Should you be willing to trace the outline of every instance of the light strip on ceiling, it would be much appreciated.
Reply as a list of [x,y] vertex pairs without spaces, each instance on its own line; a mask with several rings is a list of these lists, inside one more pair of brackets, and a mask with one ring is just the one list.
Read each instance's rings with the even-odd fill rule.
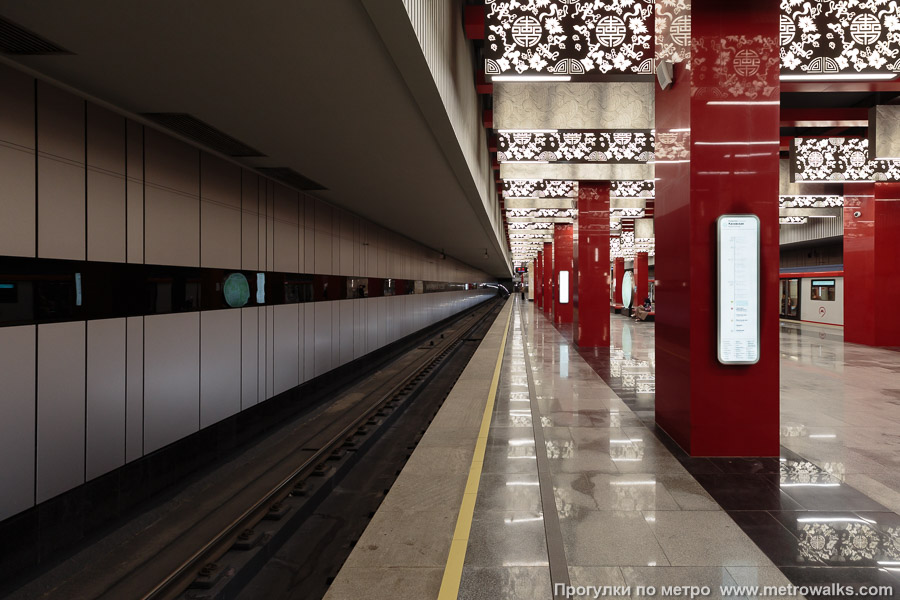
[[864,73],[860,74],[827,74],[805,75],[780,75],[780,81],[820,82],[827,81],[886,81],[895,79],[897,75],[893,73],[871,73],[867,74]]
[[495,75],[490,78],[495,82],[567,82],[571,81],[571,76],[567,75],[554,76],[548,75]]

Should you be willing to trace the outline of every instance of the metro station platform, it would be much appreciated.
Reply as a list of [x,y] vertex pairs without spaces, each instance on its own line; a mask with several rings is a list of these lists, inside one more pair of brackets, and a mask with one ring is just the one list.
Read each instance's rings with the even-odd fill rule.
[[900,591],[900,526],[896,444],[900,430],[900,407],[885,400],[896,361],[892,351],[843,345],[839,330],[790,323],[782,326],[782,455],[780,459],[690,458],[653,423],[654,365],[654,325],[612,316],[613,344],[608,354],[575,349],[570,332],[557,330],[535,307],[516,298],[509,302],[333,584],[327,599],[374,598],[539,598],[592,596],[553,594],[553,585],[611,587],[602,597],[654,597],[638,587],[687,586],[709,587],[709,597],[799,597],[795,590],[768,594],[723,589],[719,586],[888,585],[873,595]]

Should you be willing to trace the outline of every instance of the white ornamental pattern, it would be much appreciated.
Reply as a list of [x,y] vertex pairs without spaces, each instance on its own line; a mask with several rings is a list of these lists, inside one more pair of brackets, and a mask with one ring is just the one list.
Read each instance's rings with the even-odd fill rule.
[[892,160],[869,160],[868,140],[861,138],[793,138],[790,153],[791,180],[795,182],[900,181],[900,161]]
[[653,135],[648,131],[570,131],[562,130],[554,133],[532,132],[501,132],[498,137],[498,162],[511,162],[590,163],[608,163],[635,164],[646,163],[653,160]]
[[655,183],[653,180],[639,181],[632,181],[625,180],[621,181],[612,181],[610,185],[610,198],[655,198]]
[[652,75],[654,71],[652,35],[650,29],[654,8],[653,0],[485,0],[486,14],[485,74],[490,75],[567,75],[579,81],[601,80],[608,75]]
[[577,217],[577,209],[507,209],[507,218],[548,219],[572,219]]
[[521,179],[517,180],[503,180],[503,198],[578,198],[578,181],[550,180],[534,179],[528,180]]
[[844,200],[842,196],[826,196],[804,195],[784,195],[779,197],[779,208],[821,208],[844,207]]
[[834,75],[844,73],[860,74],[900,72],[900,14],[897,0],[781,0],[780,49],[782,74]]

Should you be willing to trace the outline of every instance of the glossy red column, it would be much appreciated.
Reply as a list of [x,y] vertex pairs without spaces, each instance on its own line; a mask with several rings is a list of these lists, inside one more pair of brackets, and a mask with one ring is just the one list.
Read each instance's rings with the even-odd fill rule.
[[636,291],[636,295],[633,301],[633,305],[637,306],[642,304],[649,294],[649,277],[648,252],[636,252],[634,262],[634,272]]
[[[693,456],[776,456],[779,452],[779,325],[778,320],[779,234],[778,213],[779,169],[779,0],[694,0],[690,8],[692,29],[687,62],[675,65],[675,82],[669,90],[656,89],[656,193],[655,216],[656,246],[656,423]],[[722,214],[756,214],[761,223],[760,294],[760,360],[755,366],[724,366],[717,361],[716,220]],[[657,3],[657,40],[670,41],[662,6]],[[665,57],[665,48],[657,47],[657,54]]]
[[877,307],[889,306],[900,291],[900,183],[877,182],[865,184],[844,184],[844,341],[873,346],[900,346],[900,312],[893,310],[877,310]]
[[622,290],[625,268],[625,261],[624,257],[615,257],[613,265],[613,274],[615,281],[614,297],[613,299],[616,310],[623,306],[623,297]]
[[[554,228],[553,257],[553,280],[554,284],[553,305],[553,322],[557,325],[573,323],[573,298],[574,282],[573,277],[574,229],[574,225],[570,223],[555,223]],[[568,276],[566,300],[563,304],[560,300],[560,275],[564,271]]]
[[535,267],[533,283],[534,287],[534,303],[536,307],[540,307],[542,304],[541,292],[542,286],[542,273],[541,269],[542,263],[542,252],[538,252],[534,262]]
[[610,187],[608,182],[601,183],[581,182],[579,186],[578,207],[578,217],[575,226],[574,244],[575,282],[573,321],[575,344],[580,347],[596,347],[609,346],[610,312],[608,306],[610,284],[609,265],[609,201]]
[[554,293],[553,278],[553,243],[545,241],[543,253],[544,260],[542,270],[543,275],[542,306],[542,310],[547,317],[552,319],[553,297]]

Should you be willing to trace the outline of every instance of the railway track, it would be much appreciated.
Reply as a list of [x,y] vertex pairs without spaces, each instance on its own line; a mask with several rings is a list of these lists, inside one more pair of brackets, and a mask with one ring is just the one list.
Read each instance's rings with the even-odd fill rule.
[[[234,597],[327,496],[378,439],[381,433],[392,426],[416,397],[424,391],[442,367],[464,345],[478,342],[504,303],[496,300],[486,302],[466,313],[426,341],[362,381],[339,394],[330,402],[269,437],[282,438],[260,452],[260,460],[248,459],[238,470],[240,476],[220,489],[208,487],[203,505],[195,507],[197,516],[163,528],[166,540],[156,541],[152,533],[162,528],[158,523],[133,539],[139,556],[123,547],[122,558],[106,571],[101,564],[94,567],[96,578],[92,581],[90,570],[54,586],[43,586],[42,594],[17,597],[64,598],[139,598],[145,600]],[[442,381],[441,386],[452,386],[452,382]],[[435,413],[446,394],[435,405]]]

